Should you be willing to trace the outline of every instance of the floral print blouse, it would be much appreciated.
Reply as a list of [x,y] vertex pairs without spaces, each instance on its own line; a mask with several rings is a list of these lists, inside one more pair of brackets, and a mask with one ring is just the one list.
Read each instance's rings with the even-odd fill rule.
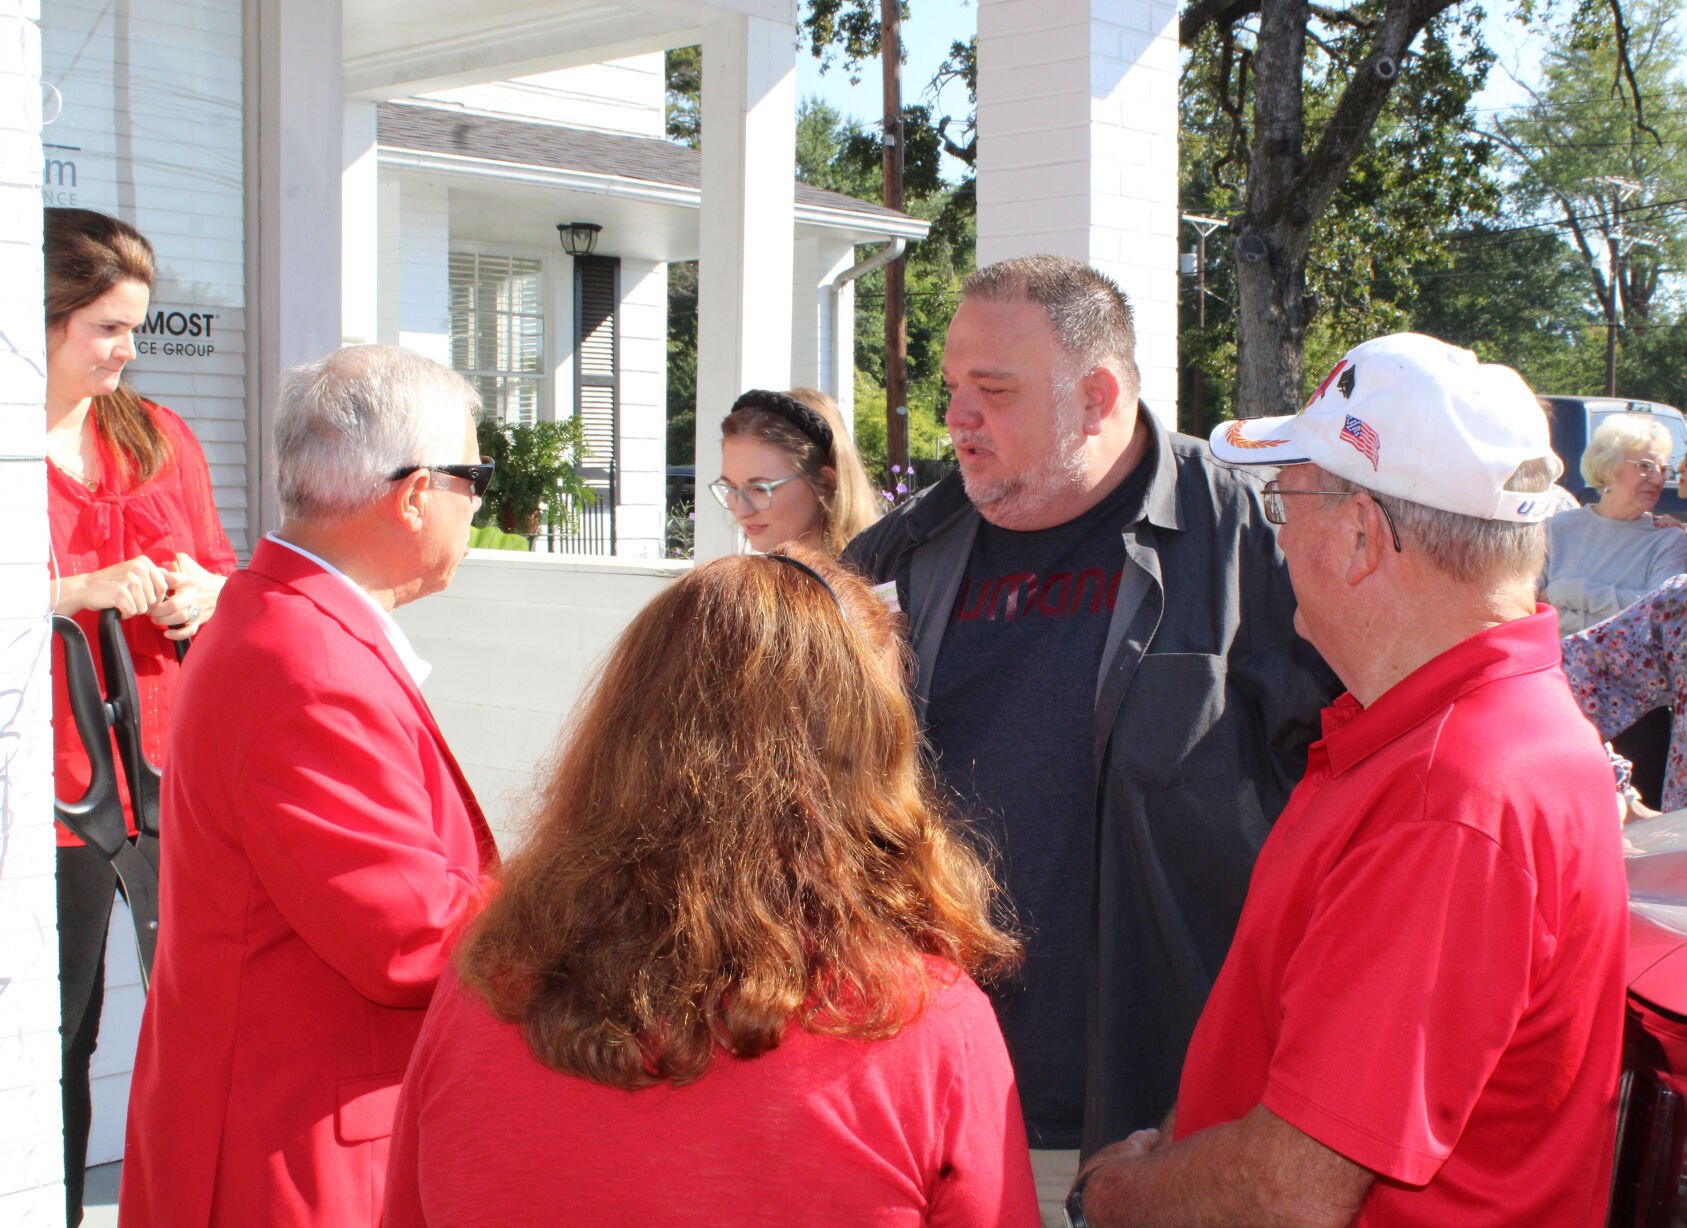
[[1687,807],[1687,766],[1683,766],[1687,743],[1687,575],[1672,577],[1615,616],[1563,639],[1563,667],[1580,706],[1605,739],[1615,736],[1648,711],[1661,706],[1673,706],[1674,715],[1661,802],[1665,811]]

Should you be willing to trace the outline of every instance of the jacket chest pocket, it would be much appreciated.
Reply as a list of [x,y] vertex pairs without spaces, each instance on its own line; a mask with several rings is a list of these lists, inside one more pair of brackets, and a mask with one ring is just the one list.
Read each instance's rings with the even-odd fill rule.
[[1223,656],[1187,653],[1146,655],[1139,664],[1119,715],[1112,750],[1114,768],[1158,790],[1172,789],[1240,769],[1233,730],[1236,714],[1227,715],[1227,662]]

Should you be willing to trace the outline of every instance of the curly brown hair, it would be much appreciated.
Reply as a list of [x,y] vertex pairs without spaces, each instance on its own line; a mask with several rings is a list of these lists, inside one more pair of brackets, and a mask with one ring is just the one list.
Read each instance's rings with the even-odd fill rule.
[[700,567],[661,592],[627,628],[551,768],[525,844],[509,861],[498,895],[466,936],[456,958],[463,981],[502,1021],[520,1024],[534,1057],[558,1071],[629,1089],[701,1078],[718,1049],[748,1059],[775,1048],[790,1023],[813,1032],[869,1039],[893,1035],[924,1008],[935,956],[986,981],[1015,966],[1020,945],[991,914],[1004,905],[986,862],[942,815],[922,764],[894,615],[852,574],[814,550],[788,550],[826,582],[770,556],[730,556]]

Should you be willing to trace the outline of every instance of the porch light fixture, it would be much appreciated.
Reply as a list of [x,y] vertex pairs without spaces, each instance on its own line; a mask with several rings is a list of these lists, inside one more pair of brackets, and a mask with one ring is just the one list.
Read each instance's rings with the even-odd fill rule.
[[570,256],[580,256],[591,255],[595,249],[602,226],[591,222],[577,221],[556,224],[563,249]]

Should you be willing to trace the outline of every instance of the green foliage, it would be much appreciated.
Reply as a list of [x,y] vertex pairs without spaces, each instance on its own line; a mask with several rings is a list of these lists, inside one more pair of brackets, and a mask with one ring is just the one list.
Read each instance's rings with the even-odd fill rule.
[[671,559],[689,559],[695,556],[695,507],[691,501],[680,501],[668,505],[665,523],[665,538],[664,557]]
[[[1451,236],[1463,219],[1488,215],[1499,201],[1493,146],[1467,123],[1470,102],[1484,81],[1492,55],[1481,41],[1478,15],[1473,11],[1436,17],[1417,41],[1370,139],[1309,236],[1307,288],[1317,308],[1305,340],[1303,371],[1309,389],[1354,342],[1410,325],[1419,274],[1451,263]],[[1185,55],[1181,90],[1180,203],[1183,212],[1232,220],[1242,213],[1249,185],[1254,77],[1248,38],[1208,27]],[[1185,430],[1201,434],[1223,418],[1272,408],[1235,404],[1237,293],[1230,230],[1221,228],[1207,240],[1206,329],[1198,327],[1199,297],[1193,277],[1184,280],[1180,317],[1181,391]],[[1303,104],[1307,152],[1321,136],[1354,72],[1360,71],[1372,32],[1368,25],[1323,22],[1315,16],[1306,61]],[[1353,6],[1359,22],[1380,16],[1382,5],[1374,2]],[[1194,247],[1194,232],[1185,227],[1185,250]]]
[[929,402],[917,402],[910,405],[910,459],[920,479],[911,483],[905,475],[890,474],[886,451],[885,393],[882,384],[858,367],[855,379],[855,441],[866,471],[878,490],[894,497],[907,493],[896,491],[898,483],[916,489],[929,484],[953,463],[953,453],[940,407]]
[[578,464],[585,451],[584,428],[579,418],[510,425],[483,416],[477,420],[477,436],[481,453],[492,457],[497,469],[474,523],[478,525],[495,524],[505,532],[533,533],[543,512],[546,525],[563,533],[570,531],[580,509],[596,501],[579,474]]
[[1498,227],[1479,222],[1451,239],[1452,261],[1447,267],[1424,267],[1415,274],[1418,290],[1412,321],[1413,328],[1473,348],[1484,360],[1514,366],[1532,386],[1544,392],[1583,394],[1602,385],[1602,326],[1586,297],[1581,271],[1570,249],[1552,229]]
[[527,551],[531,548],[526,536],[516,533],[507,533],[493,524],[483,524],[472,528],[469,538],[470,548]]
[[[811,53],[822,62],[823,70],[841,62],[852,83],[858,80],[862,61],[877,57],[880,47],[880,0],[802,0],[799,27],[807,34]],[[905,20],[910,10],[906,2],[899,5],[900,14]]]
[[[1543,79],[1528,108],[1495,126],[1517,180],[1514,204],[1518,218],[1558,224],[1582,260],[1584,293],[1604,316],[1641,329],[1649,325],[1657,297],[1667,291],[1669,274],[1687,265],[1687,226],[1681,204],[1687,197],[1687,111],[1681,106],[1685,85],[1679,75],[1685,45],[1672,23],[1678,20],[1677,0],[1630,0],[1624,7],[1636,96],[1619,61],[1610,10],[1574,11],[1554,32],[1543,62]],[[1609,286],[1612,254],[1617,256],[1619,293],[1612,297]]]
[[694,45],[667,50],[664,61],[665,83],[666,136],[672,141],[698,150],[701,145],[701,116],[700,103],[702,72],[701,65],[701,46]]
[[668,465],[694,464],[695,459],[695,434],[697,393],[698,265],[696,261],[672,262],[668,265],[668,319],[666,376],[667,460]]

